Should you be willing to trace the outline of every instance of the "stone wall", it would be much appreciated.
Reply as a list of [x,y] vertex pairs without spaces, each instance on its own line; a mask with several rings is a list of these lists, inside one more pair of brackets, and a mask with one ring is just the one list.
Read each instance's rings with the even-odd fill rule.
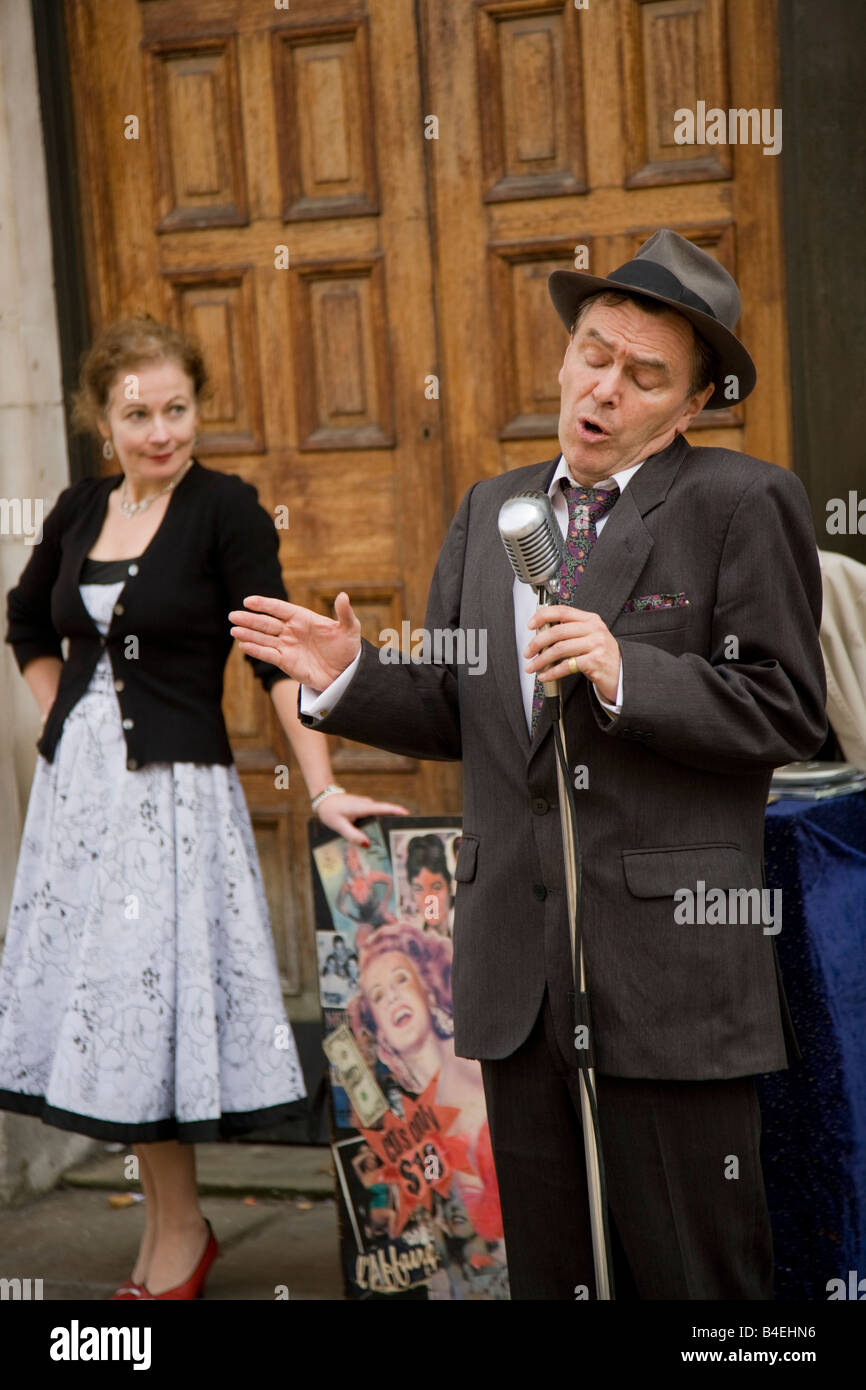
[[[30,507],[40,498],[47,513],[69,479],[53,279],[49,214],[30,0],[4,0],[0,6],[0,499]],[[0,645],[0,937],[5,932],[19,843],[36,756],[39,716],[7,644]],[[0,1111],[0,1206],[51,1188],[61,1172],[96,1147],[90,1140],[45,1126],[38,1120]],[[2,623],[5,636],[5,596],[33,552],[23,535],[12,534],[15,507],[0,510],[0,585],[3,595]]]

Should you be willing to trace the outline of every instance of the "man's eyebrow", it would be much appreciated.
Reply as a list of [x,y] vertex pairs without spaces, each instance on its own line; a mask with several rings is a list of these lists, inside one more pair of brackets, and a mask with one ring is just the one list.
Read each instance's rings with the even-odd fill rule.
[[[628,360],[636,366],[659,370],[665,374],[669,374],[669,368],[667,363],[660,359],[642,358],[627,354]],[[610,351],[614,351],[614,345],[607,340],[594,328],[588,328],[587,337],[593,338]]]

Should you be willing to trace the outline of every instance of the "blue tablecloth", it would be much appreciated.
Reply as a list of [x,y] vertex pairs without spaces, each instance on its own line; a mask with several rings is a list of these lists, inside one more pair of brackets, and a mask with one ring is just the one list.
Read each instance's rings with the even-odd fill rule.
[[780,801],[767,807],[765,849],[767,888],[782,890],[782,929],[775,938],[787,997],[803,1058],[787,1070],[758,1078],[763,1120],[762,1156],[775,1245],[777,1299],[827,1300],[827,1282],[857,1270],[857,1278],[866,1278],[866,792],[821,802]]

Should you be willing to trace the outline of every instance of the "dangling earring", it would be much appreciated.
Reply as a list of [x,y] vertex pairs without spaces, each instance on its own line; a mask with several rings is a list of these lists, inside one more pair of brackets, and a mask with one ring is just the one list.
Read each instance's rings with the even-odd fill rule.
[[433,1011],[434,1023],[441,1036],[446,1038],[454,1036],[454,1026],[452,1017],[442,1008],[437,1007]]
[[453,1019],[444,1009],[435,1002],[434,996],[428,994],[428,1007],[431,1018],[438,1033],[443,1038],[452,1037],[454,1032]]
[[102,452],[106,460],[111,460],[114,456],[114,449],[110,439],[106,439],[103,445]]

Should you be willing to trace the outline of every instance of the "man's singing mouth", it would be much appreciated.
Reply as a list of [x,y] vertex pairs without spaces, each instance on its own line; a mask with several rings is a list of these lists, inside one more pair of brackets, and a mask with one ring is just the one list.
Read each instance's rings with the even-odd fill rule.
[[581,437],[588,440],[600,440],[609,437],[608,431],[590,417],[581,417],[578,421],[578,429]]

